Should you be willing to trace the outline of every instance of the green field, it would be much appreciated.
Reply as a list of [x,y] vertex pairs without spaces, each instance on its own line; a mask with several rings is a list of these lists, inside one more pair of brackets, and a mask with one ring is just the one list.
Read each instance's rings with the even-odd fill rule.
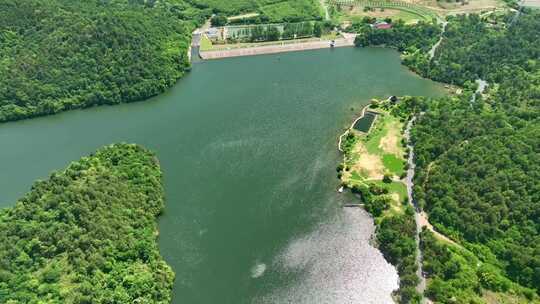
[[[387,190],[389,195],[392,199],[391,208],[387,209],[387,213],[400,214],[404,211],[402,204],[405,200],[407,196],[406,185],[398,179],[405,173],[405,168],[404,149],[401,143],[403,137],[402,132],[403,123],[396,117],[385,111],[377,109],[378,114],[369,133],[367,134],[351,130],[353,132],[355,139],[351,149],[346,151],[344,167],[346,170],[342,172],[342,181],[349,187],[356,185],[376,185]],[[383,182],[383,175],[388,175],[394,178],[391,182]]]
[[269,17],[271,22],[276,22],[283,21],[294,22],[308,20],[313,20],[322,19],[322,12],[317,0],[301,0],[299,1],[290,1],[280,2],[268,5],[261,7],[261,10],[264,15]]
[[389,114],[383,113],[377,117],[375,124],[369,134],[362,139],[368,153],[378,155],[382,157],[382,161],[386,170],[395,175],[400,176],[404,171],[405,161],[403,157],[403,149],[400,145],[395,146],[395,153],[389,153],[381,148],[381,140],[389,135],[389,131],[393,133],[391,134],[399,137],[398,142],[399,143],[401,139],[400,131],[401,133],[402,124],[399,119]]

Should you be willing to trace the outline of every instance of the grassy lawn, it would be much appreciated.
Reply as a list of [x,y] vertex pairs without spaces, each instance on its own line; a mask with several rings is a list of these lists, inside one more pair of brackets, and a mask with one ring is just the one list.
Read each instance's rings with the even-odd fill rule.
[[402,182],[398,181],[394,181],[391,183],[385,183],[381,181],[373,181],[373,184],[374,183],[389,190],[389,193],[395,193],[399,195],[399,201],[400,203],[404,201],[407,197],[407,192],[406,185]]
[[401,143],[403,136],[401,132],[403,125],[398,118],[384,111],[380,111],[369,134],[359,133],[354,133],[356,137],[353,147],[347,155],[345,159],[346,169],[343,173],[342,178],[343,182],[350,186],[355,185],[365,185],[374,184],[379,186],[388,190],[388,194],[392,199],[392,204],[385,214],[401,214],[404,210],[403,203],[407,197],[407,193],[406,186],[403,182],[395,180],[390,183],[383,183],[383,174],[391,173],[394,176],[400,176],[405,170],[404,148]]
[[403,159],[393,154],[384,154],[383,157],[383,164],[385,168],[393,174],[397,176],[401,176],[405,171],[405,167],[406,161]]
[[381,113],[377,118],[372,129],[368,135],[362,139],[368,153],[378,155],[383,158],[382,159],[385,169],[394,174],[399,176],[404,172],[405,160],[403,157],[404,150],[401,144],[402,135],[401,132],[403,125],[397,118],[387,113]]
[[403,125],[398,119],[386,112],[380,112],[375,121],[373,126],[368,134],[363,134],[355,133],[358,139],[353,148],[346,158],[346,164],[350,172],[345,172],[344,179],[350,178],[357,176],[370,180],[381,179],[384,174],[390,174],[398,177],[405,173],[405,169],[406,161],[404,157],[404,149],[401,143],[403,136],[401,132]]
[[208,39],[206,35],[202,35],[200,47],[201,52],[202,51],[208,51],[213,49],[213,45],[211,41]]
[[293,1],[289,0],[289,1],[273,3],[268,5],[262,6],[261,10],[263,14],[269,17],[271,22],[277,22],[289,20],[296,21],[305,20],[309,20],[322,19],[322,11],[319,4],[319,0],[295,0]]

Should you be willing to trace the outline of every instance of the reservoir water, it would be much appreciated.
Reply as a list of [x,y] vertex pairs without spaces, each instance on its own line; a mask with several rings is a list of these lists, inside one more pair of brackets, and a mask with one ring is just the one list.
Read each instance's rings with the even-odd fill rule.
[[439,85],[414,75],[401,66],[398,54],[393,50],[344,48],[229,59],[197,63],[191,72],[168,92],[144,102],[79,110],[52,116],[0,125],[0,207],[10,206],[29,189],[34,180],[46,178],[52,170],[57,170],[104,145],[116,142],[134,142],[156,151],[163,169],[166,195],[166,209],[159,221],[161,253],[176,273],[173,303],[202,304],[282,303],[391,303],[390,293],[397,285],[397,272],[369,242],[374,227],[371,219],[360,209],[344,209],[339,206],[350,198],[336,192],[338,185],[335,168],[340,158],[336,148],[337,137],[372,97],[386,97],[392,95],[440,95],[444,92]]

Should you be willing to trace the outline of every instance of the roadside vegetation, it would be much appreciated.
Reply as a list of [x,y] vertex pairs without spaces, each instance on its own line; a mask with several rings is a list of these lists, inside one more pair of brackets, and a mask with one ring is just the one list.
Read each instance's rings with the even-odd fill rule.
[[416,226],[413,209],[408,200],[406,186],[402,180],[406,175],[406,152],[403,132],[406,116],[400,116],[400,112],[393,111],[394,105],[389,101],[382,101],[373,100],[368,111],[377,111],[377,117],[367,133],[361,132],[351,128],[343,139],[341,148],[344,152],[344,161],[338,168],[338,174],[343,184],[353,192],[360,196],[365,209],[374,217],[377,228],[376,233],[377,244],[387,260],[397,268],[400,278],[400,286],[396,294],[399,303],[420,303],[421,296],[416,289],[419,279],[416,273],[419,267],[417,263]]
[[246,18],[235,18],[229,21],[236,23],[265,23],[288,22],[296,22],[312,20],[322,20],[323,16],[319,1],[317,0],[229,0],[225,1],[221,0],[195,0],[193,1],[198,7],[211,9],[213,13],[220,15],[227,16],[246,15]]
[[35,182],[30,191],[12,207],[0,210],[0,303],[170,303],[174,273],[158,253],[156,217],[163,211],[164,203],[160,169],[157,160],[153,154],[136,145],[118,144],[100,149],[94,154],[72,163],[63,171],[52,173],[48,180]]
[[[526,10],[516,19],[514,13],[449,17],[447,29],[432,60],[427,51],[433,43],[425,45],[422,41],[429,42],[438,41],[435,30],[426,36],[425,25],[395,27],[386,34],[367,30],[361,31],[360,45],[385,45],[397,47],[403,53],[403,63],[425,77],[460,86],[462,92],[454,96],[436,99],[414,98],[399,105],[399,112],[420,114],[411,135],[416,151],[415,200],[429,215],[429,220],[437,230],[454,240],[460,247],[433,241],[428,232],[423,234],[428,288],[426,295],[440,303],[455,303],[457,298],[472,303],[491,303],[495,300],[524,303],[537,303],[540,290],[540,190],[539,178],[540,132],[540,77],[538,33],[540,33],[540,12]],[[487,91],[473,99],[477,79],[487,80],[489,84]],[[400,38],[412,34],[409,39]]]

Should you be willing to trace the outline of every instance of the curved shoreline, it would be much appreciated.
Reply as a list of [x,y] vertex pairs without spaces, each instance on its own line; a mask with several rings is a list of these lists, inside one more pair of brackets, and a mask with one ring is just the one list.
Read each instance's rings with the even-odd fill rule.
[[[341,146],[343,136],[345,136],[349,133],[351,129],[353,129],[358,120],[364,118],[366,110],[370,107],[371,104],[369,102],[367,105],[362,108],[362,111],[360,116],[355,119],[351,125],[344,133],[339,136],[338,143],[338,149],[340,152],[344,152]],[[371,130],[371,127],[375,122],[376,118],[377,119],[376,116],[370,127]],[[369,131],[365,133],[369,133]]]

